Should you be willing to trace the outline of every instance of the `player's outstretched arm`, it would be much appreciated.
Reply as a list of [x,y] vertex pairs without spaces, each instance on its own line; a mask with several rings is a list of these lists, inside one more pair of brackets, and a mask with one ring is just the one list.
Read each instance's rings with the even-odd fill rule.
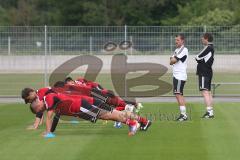
[[34,130],[38,129],[39,126],[42,120],[42,118],[40,118],[36,117],[34,122],[33,125],[28,126],[27,129],[30,130]]
[[51,132],[54,132],[56,128],[59,121],[60,115],[61,114],[56,114],[53,119],[52,125],[51,128]]
[[49,110],[48,112],[47,110],[46,121],[46,133],[50,133],[51,132],[52,122],[52,117],[54,112],[52,111],[54,110]]

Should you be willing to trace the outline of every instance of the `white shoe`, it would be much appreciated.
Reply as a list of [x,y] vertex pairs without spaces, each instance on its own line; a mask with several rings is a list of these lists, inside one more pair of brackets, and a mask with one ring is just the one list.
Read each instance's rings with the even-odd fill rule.
[[137,103],[137,105],[135,111],[137,114],[143,107],[142,103]]
[[133,112],[135,107],[133,107],[135,106],[131,104],[127,104],[125,107],[125,111],[132,112]]

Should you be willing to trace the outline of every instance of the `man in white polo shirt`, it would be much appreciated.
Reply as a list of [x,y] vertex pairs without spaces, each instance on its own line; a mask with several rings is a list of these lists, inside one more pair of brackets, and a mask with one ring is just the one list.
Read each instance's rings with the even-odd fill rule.
[[186,107],[184,98],[183,93],[184,86],[187,79],[187,75],[186,71],[187,67],[188,51],[188,50],[184,45],[185,38],[183,34],[178,34],[177,36],[176,34],[175,40],[176,48],[173,55],[170,58],[170,65],[172,65],[173,69],[173,91],[176,97],[180,110],[180,116],[175,120],[180,121],[185,121],[188,119],[186,111]]

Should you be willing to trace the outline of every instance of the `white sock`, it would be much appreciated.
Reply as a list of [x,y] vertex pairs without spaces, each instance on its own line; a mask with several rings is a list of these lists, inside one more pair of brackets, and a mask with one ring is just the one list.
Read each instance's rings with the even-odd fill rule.
[[213,115],[213,107],[209,106],[205,109],[207,109],[207,112],[209,112],[210,116]]
[[187,116],[186,113],[186,107],[184,106],[180,106],[180,110],[181,114],[184,114],[182,115]]

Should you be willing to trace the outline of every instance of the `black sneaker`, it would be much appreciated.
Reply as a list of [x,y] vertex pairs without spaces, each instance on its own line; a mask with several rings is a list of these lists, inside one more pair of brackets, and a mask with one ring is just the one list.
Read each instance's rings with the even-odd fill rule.
[[210,115],[210,114],[211,113],[207,112],[201,117],[204,118],[214,118],[214,115]]
[[147,130],[151,125],[152,123],[149,119],[146,124],[141,124],[140,129],[142,131],[147,131]]
[[180,114],[180,116],[175,120],[178,121],[187,121],[188,119],[186,115]]

